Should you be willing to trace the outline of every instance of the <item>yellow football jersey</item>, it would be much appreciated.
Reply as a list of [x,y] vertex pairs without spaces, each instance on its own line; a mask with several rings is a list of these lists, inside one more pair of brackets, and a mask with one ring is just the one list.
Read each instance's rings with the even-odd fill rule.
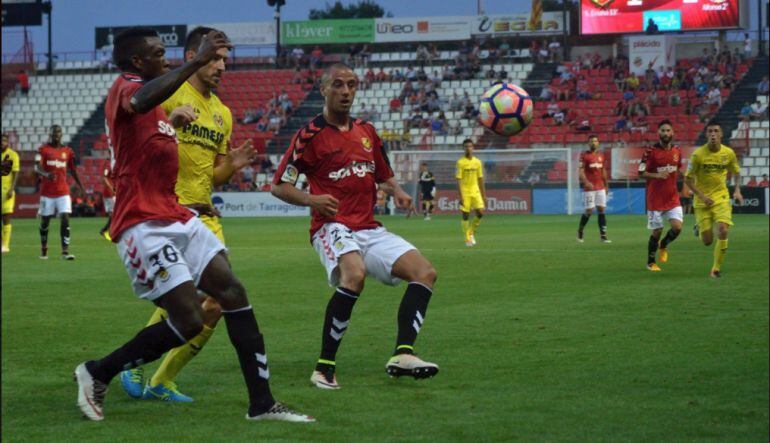
[[455,176],[460,182],[461,189],[470,193],[475,192],[480,192],[480,189],[478,185],[478,179],[483,177],[483,166],[480,160],[476,157],[472,157],[469,159],[464,156],[456,162],[456,172]]
[[[740,167],[736,155],[732,149],[722,144],[718,152],[711,152],[706,144],[693,151],[686,174],[687,178],[694,178],[697,187],[717,204],[729,201],[729,193],[726,182],[727,172],[735,174],[740,173]],[[695,195],[694,200],[694,207],[700,207],[707,206]]]
[[[12,163],[12,172],[20,172],[20,162],[18,154],[13,149],[8,148],[0,154],[0,158],[4,161],[7,156]],[[9,175],[2,176],[2,192],[4,197],[10,188],[12,181],[12,174],[7,174]]]
[[227,155],[228,144],[232,131],[232,113],[213,93],[208,99],[195,89],[189,82],[185,82],[162,106],[168,116],[176,108],[189,104],[194,108],[197,119],[184,127],[176,129],[179,146],[179,169],[176,186],[176,192],[181,204],[210,203],[213,181],[214,162],[217,155]]

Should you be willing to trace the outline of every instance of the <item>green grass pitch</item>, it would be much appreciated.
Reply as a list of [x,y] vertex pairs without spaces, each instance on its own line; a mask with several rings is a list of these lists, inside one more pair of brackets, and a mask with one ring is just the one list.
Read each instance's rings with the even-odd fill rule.
[[670,259],[660,274],[644,270],[648,234],[644,216],[608,216],[611,245],[599,243],[595,216],[590,220],[584,245],[574,240],[578,216],[486,216],[473,249],[463,246],[458,217],[440,216],[429,222],[420,219],[384,218],[386,227],[413,242],[437,267],[439,278],[416,351],[442,368],[437,377],[428,380],[390,379],[383,370],[395,341],[397,309],[404,287],[390,288],[369,279],[338,356],[339,391],[324,391],[311,387],[308,380],[319,351],[323,310],[333,290],[326,285],[322,266],[307,240],[307,219],[226,219],[224,224],[234,270],[246,286],[267,344],[275,397],[318,418],[315,424],[257,423],[244,420],[247,404],[244,384],[223,324],[204,350],[177,379],[182,391],[196,399],[189,405],[130,400],[115,381],[107,397],[104,422],[94,423],[80,418],[71,371],[84,359],[101,357],[134,335],[145,323],[154,307],[135,298],[113,245],[96,236],[103,219],[73,219],[73,262],[59,261],[58,221],[51,225],[51,260],[40,261],[36,220],[15,220],[11,253],[2,257],[2,437],[4,441],[323,441],[327,442],[578,441],[768,441],[768,216],[736,216],[721,280],[708,279],[713,247],[703,247],[691,233],[692,217],[687,218],[684,234],[670,247]]

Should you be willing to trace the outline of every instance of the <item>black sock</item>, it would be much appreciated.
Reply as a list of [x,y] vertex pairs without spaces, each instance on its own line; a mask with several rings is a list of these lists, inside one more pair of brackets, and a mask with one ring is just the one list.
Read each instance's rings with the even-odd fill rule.
[[434,208],[434,204],[433,203],[429,203],[428,206],[428,213],[431,214],[432,214]]
[[394,354],[413,353],[413,348],[417,335],[423,324],[430,298],[432,294],[432,290],[420,283],[414,282],[410,282],[402,299],[398,313],[398,331],[396,347]]
[[112,214],[108,215],[107,220],[104,226],[100,231],[101,232],[108,232],[110,228],[111,219],[111,215]]
[[347,329],[353,308],[360,294],[345,288],[338,287],[332,296],[327,305],[324,324],[322,334],[322,348],[319,360],[316,365],[316,370],[324,372],[334,368],[335,364],[336,354],[341,343],[342,338]]
[[606,215],[603,213],[599,213],[598,216],[598,223],[601,237],[603,238],[607,236]]
[[44,222],[40,224],[39,232],[41,244],[41,248],[44,253],[47,251],[48,233],[48,222]]
[[269,372],[263,336],[260,333],[252,308],[248,306],[239,310],[223,312],[229,337],[231,342],[237,353],[244,379],[247,386],[250,404],[248,413],[253,416],[266,411],[275,403],[269,388]]
[[166,352],[185,343],[185,342],[169,324],[168,321],[161,321],[143,329],[127,343],[100,360],[87,362],[86,367],[93,377],[107,384],[119,373],[124,370],[131,369],[156,360]]
[[586,214],[584,213],[581,217],[579,227],[579,231],[582,232],[583,232],[585,226],[588,222],[590,218],[590,214]]
[[70,228],[68,220],[62,219],[60,225],[60,231],[62,251],[68,251],[69,246],[70,242]]
[[677,238],[681,231],[675,231],[674,229],[670,229],[660,243],[660,248],[664,249],[672,242]]
[[655,263],[656,259],[655,258],[659,240],[654,236],[651,235],[648,242],[648,255],[647,264],[651,264]]

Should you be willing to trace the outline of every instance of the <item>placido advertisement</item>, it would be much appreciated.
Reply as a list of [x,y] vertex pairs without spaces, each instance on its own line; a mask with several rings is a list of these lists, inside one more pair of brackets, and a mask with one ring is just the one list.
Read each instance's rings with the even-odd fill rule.
[[[532,193],[530,189],[488,189],[486,192],[485,213],[510,214],[528,214],[532,212]],[[434,213],[452,213],[456,214],[460,212],[460,207],[459,192],[455,189],[440,189],[436,192]]]

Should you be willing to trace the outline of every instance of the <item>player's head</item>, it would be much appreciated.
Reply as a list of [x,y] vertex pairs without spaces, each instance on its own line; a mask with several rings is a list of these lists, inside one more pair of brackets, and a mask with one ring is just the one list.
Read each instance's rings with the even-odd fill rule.
[[5,150],[9,147],[9,138],[7,134],[3,132],[2,137],[2,149]]
[[324,70],[321,80],[320,91],[325,100],[325,108],[330,112],[338,114],[349,114],[359,82],[357,77],[350,66],[343,63],[334,63]]
[[122,71],[134,72],[146,79],[151,79],[159,76],[169,71],[169,64],[165,57],[165,47],[155,30],[143,27],[132,27],[121,32],[114,40],[113,61]]
[[[225,48],[221,48],[217,52],[216,56],[206,65],[200,68],[193,76],[198,79],[201,83],[210,89],[216,88],[220,83],[222,74],[226,68],[226,60],[229,55],[229,49]],[[184,51],[184,57],[185,61],[191,61],[196,55],[204,36],[216,30],[208,27],[199,26],[192,30],[187,36]]]
[[475,145],[472,139],[468,138],[467,138],[462,142],[463,146],[465,155],[469,157],[472,156],[474,149]]
[[588,146],[591,151],[594,151],[598,149],[599,145],[599,138],[597,135],[593,134],[588,136]]
[[664,118],[658,125],[658,134],[661,145],[666,145],[670,144],[673,139],[674,133],[673,126],[670,120]]
[[50,140],[53,145],[57,145],[61,143],[62,135],[62,130],[61,126],[57,125],[52,125],[50,128],[49,137],[50,135]]
[[716,146],[721,144],[723,135],[721,125],[714,121],[712,121],[707,124],[706,129],[706,134],[709,145]]
[[426,162],[425,164],[424,162],[420,164],[420,170],[422,171],[426,171],[428,170],[428,166]]

